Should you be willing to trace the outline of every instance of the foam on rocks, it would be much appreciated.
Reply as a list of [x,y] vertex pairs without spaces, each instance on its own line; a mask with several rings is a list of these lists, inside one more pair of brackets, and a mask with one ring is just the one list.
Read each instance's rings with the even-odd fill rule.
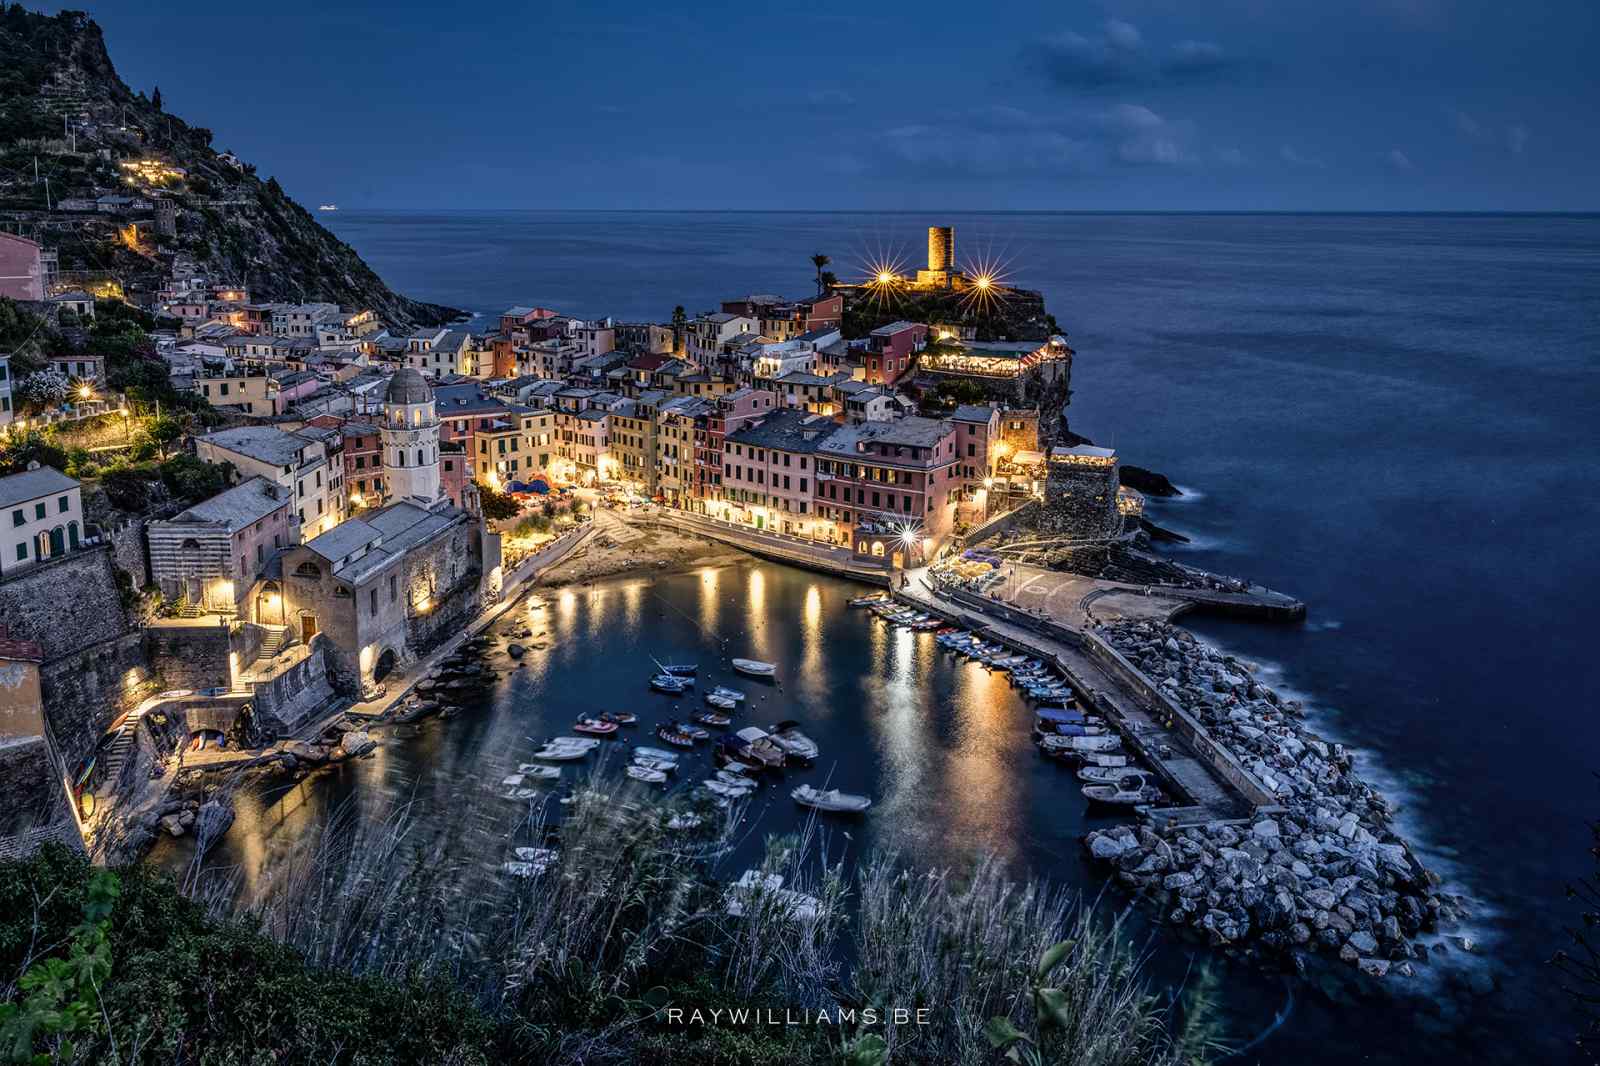
[[1172,922],[1197,929],[1214,945],[1287,958],[1300,967],[1307,951],[1339,958],[1371,977],[1412,973],[1408,960],[1426,961],[1428,951],[1415,939],[1458,915],[1455,902],[1437,893],[1437,881],[1393,830],[1390,804],[1355,773],[1350,755],[1339,745],[1314,736],[1302,724],[1300,707],[1257,682],[1246,665],[1203,644],[1182,629],[1156,622],[1123,622],[1101,628],[1101,634],[1162,689],[1190,712],[1276,795],[1280,809],[1268,809],[1244,824],[1220,822],[1184,827],[1123,826],[1089,833],[1084,839],[1093,858],[1113,865],[1119,882],[1156,903]]

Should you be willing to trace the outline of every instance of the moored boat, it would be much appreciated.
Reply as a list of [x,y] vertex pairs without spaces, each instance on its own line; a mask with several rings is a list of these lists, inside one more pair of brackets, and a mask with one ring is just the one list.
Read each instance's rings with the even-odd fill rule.
[[616,723],[610,722],[597,718],[579,718],[572,727],[577,732],[599,736],[608,736],[615,733],[618,727]]
[[797,722],[786,721],[778,723],[770,735],[772,742],[782,749],[790,759],[809,761],[816,759],[820,751],[817,743],[801,731]]
[[726,738],[723,742],[727,749],[741,758],[758,763],[764,766],[781,766],[788,759],[785,750],[776,744],[766,731],[754,726],[739,730],[734,737]]
[[867,796],[845,793],[837,789],[818,789],[808,785],[801,785],[791,792],[792,799],[803,806],[823,811],[839,813],[859,813],[868,809],[873,801]]
[[692,748],[695,740],[688,734],[668,724],[663,724],[656,728],[655,735],[669,745],[682,748]]
[[645,746],[641,746],[634,749],[635,758],[640,757],[669,761],[676,763],[679,758],[679,753],[668,750]]
[[671,695],[679,695],[685,692],[690,686],[690,680],[669,674],[658,674],[652,676],[649,681],[650,687],[656,691]]
[[776,667],[774,663],[758,660],[739,658],[735,658],[731,660],[731,667],[738,672],[750,676],[764,678],[771,678],[775,676]]
[[648,767],[635,763],[625,767],[624,773],[630,778],[648,783],[658,784],[663,783],[668,779],[665,771]]
[[723,907],[727,914],[737,917],[743,915],[747,910],[770,906],[780,915],[796,921],[814,921],[822,912],[822,903],[817,897],[783,888],[784,876],[775,873],[763,874],[759,870],[749,869],[728,888]]
[[746,698],[746,694],[742,691],[733,689],[726,686],[718,685],[709,693],[724,699],[732,700],[736,703],[743,702]]
[[712,712],[702,712],[692,716],[693,721],[702,725],[718,728],[725,728],[732,724],[732,718],[726,715]]
[[715,692],[707,692],[704,698],[706,703],[713,707],[724,710],[734,710],[739,702],[729,697],[719,695]]
[[1056,748],[1088,752],[1110,752],[1120,747],[1120,737],[1113,735],[1087,736],[1072,736],[1046,735],[1040,741],[1040,747],[1047,749]]
[[599,718],[603,721],[625,726],[631,726],[637,724],[637,715],[632,712],[617,712],[609,711],[600,713]]
[[1153,786],[1145,785],[1131,790],[1122,788],[1120,784],[1091,784],[1082,786],[1080,791],[1089,802],[1106,806],[1123,807],[1141,806],[1158,802],[1162,799],[1162,792]]

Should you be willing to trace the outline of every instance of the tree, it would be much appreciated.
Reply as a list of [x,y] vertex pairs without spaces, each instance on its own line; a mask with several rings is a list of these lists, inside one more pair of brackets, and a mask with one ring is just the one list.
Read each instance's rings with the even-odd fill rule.
[[[1557,952],[1552,961],[1564,978],[1563,989],[1576,1005],[1583,1018],[1584,1026],[1576,1042],[1593,1060],[1595,1047],[1600,1047],[1600,934],[1600,873],[1594,873],[1568,886],[1567,897],[1579,903],[1581,924],[1566,930],[1570,945]],[[1600,821],[1590,822],[1591,841],[1589,851],[1593,858],[1600,862]]]
[[183,423],[178,419],[169,415],[163,415],[149,419],[141,433],[141,437],[149,441],[163,460],[167,459],[169,448],[183,437],[184,430]]
[[17,390],[24,401],[41,408],[53,407],[65,402],[70,390],[70,382],[67,376],[58,370],[46,369],[29,375],[18,383]]
[[159,86],[156,86],[153,91],[151,99],[151,104],[156,111],[161,111],[163,107],[162,96]]
[[824,269],[832,263],[830,257],[825,254],[818,252],[811,257],[811,261],[816,271],[816,276],[818,295],[824,295],[825,291],[824,276]]
[[479,492],[482,514],[491,521],[502,521],[516,517],[520,510],[520,505],[516,499],[509,494],[500,492],[480,482],[474,482]]

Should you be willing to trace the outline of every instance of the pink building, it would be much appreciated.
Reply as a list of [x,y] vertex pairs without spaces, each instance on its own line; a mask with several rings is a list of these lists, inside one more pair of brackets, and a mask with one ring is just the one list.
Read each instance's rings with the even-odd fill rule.
[[914,353],[926,347],[928,328],[925,324],[900,321],[875,329],[870,333],[865,357],[865,380],[870,383],[893,384],[910,369]]
[[322,384],[321,379],[311,372],[302,370],[273,375],[271,392],[274,413],[281,415],[288,413],[296,402],[318,391]]
[[147,528],[152,576],[166,596],[182,599],[219,614],[236,614],[238,599],[244,596],[275,550],[295,543],[288,491],[269,479],[257,476],[190,508],[168,520],[151,522]]
[[981,522],[986,516],[988,486],[984,483],[992,477],[998,456],[990,443],[999,440],[1001,415],[998,408],[986,405],[961,405],[949,417],[956,427],[957,468],[955,473],[961,484],[960,512],[964,521]]
[[834,533],[831,525],[817,521],[814,496],[816,455],[823,441],[839,427],[831,418],[785,407],[774,411],[758,421],[728,433],[724,441],[722,482],[723,500],[718,516],[766,530],[827,541]]
[[941,540],[951,531],[961,493],[956,422],[913,416],[893,420],[846,424],[821,442],[817,456],[816,511],[834,526],[834,536],[852,543],[858,556],[898,566],[916,565],[929,558]]
[[16,300],[38,301],[44,299],[41,245],[29,239],[0,232],[0,296]]

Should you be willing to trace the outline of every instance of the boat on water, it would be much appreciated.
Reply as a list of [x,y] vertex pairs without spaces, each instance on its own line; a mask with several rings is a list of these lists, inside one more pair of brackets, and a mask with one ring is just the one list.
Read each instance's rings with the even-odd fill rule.
[[774,678],[777,664],[759,660],[739,658],[733,658],[730,664],[735,671],[749,676],[763,678]]
[[819,745],[799,729],[799,723],[794,721],[779,722],[770,735],[772,742],[782,749],[789,758],[808,762],[817,758],[820,752]]
[[808,785],[801,785],[791,792],[792,799],[803,806],[827,812],[842,813],[859,813],[868,809],[872,804],[872,800],[867,796],[845,793],[837,789],[818,789]]
[[1055,748],[1088,752],[1110,752],[1120,747],[1120,737],[1115,735],[1079,736],[1046,735],[1040,741],[1040,746],[1047,750]]
[[533,788],[523,787],[511,789],[504,794],[504,798],[515,801],[524,801],[531,800],[539,794],[538,790]]
[[577,732],[599,736],[608,736],[615,733],[618,728],[617,723],[605,721],[599,718],[580,718],[574,723],[573,728]]
[[319,212],[337,212],[339,209],[337,204],[331,203],[321,204],[317,207]]
[[854,608],[869,607],[875,604],[888,602],[889,598],[881,594],[856,597],[848,601],[848,606]]
[[769,767],[782,766],[787,760],[787,752],[776,743],[768,733],[758,727],[751,726],[740,730],[732,737],[724,739],[723,743],[728,751],[741,759]]
[[526,778],[538,780],[550,780],[560,778],[561,771],[559,767],[549,766],[532,763],[521,763],[518,768],[518,772]]
[[576,747],[586,750],[592,750],[600,746],[600,741],[594,738],[573,736],[556,736],[547,743]]
[[649,681],[650,688],[658,692],[673,695],[682,695],[690,686],[690,680],[669,674],[659,674],[651,677]]
[[679,753],[668,750],[645,746],[641,746],[634,749],[635,758],[641,757],[676,763],[679,758]]
[[506,776],[501,782],[501,786],[511,788],[521,787],[524,783],[526,775],[519,773]]
[[752,786],[753,782],[748,778],[730,769],[723,768],[715,772],[715,779],[740,787]]
[[661,771],[665,773],[672,773],[677,770],[677,762],[644,755],[636,755],[631,764],[644,769]]
[[737,707],[738,701],[728,697],[718,695],[716,692],[707,692],[704,698],[706,703],[713,707],[724,710],[732,710]]
[[738,784],[730,783],[712,778],[703,780],[700,784],[708,791],[716,795],[731,799],[747,797],[755,788],[754,783],[746,781]]
[[532,753],[532,758],[551,761],[574,761],[584,758],[588,753],[590,749],[567,745],[547,744],[542,748]]
[[1164,797],[1158,788],[1146,784],[1132,789],[1124,789],[1121,784],[1090,784],[1082,786],[1080,791],[1090,803],[1116,807],[1131,807],[1152,804],[1158,802]]
[[625,767],[624,772],[628,777],[648,783],[657,784],[665,783],[667,779],[667,773],[663,770],[649,767],[635,763]]
[[731,700],[737,703],[745,701],[747,695],[742,691],[733,689],[726,686],[719,685],[712,689],[710,695],[716,696],[720,698]]
[[685,678],[693,677],[697,672],[697,664],[660,664],[663,673],[674,676]]
[[636,725],[638,720],[637,715],[632,712],[608,712],[600,713],[599,718],[603,721],[625,726]]
[[718,728],[725,728],[732,724],[732,718],[727,715],[710,712],[702,712],[692,716],[693,721],[702,725]]
[[795,921],[815,921],[821,913],[823,904],[818,898],[804,893],[783,888],[784,877],[776,873],[764,874],[755,869],[749,869],[729,887],[724,899],[724,911],[731,916],[738,917],[753,909],[770,906],[776,913]]
[[667,829],[677,831],[686,831],[699,827],[703,822],[701,816],[691,813],[677,813],[670,816],[665,824]]
[[1146,782],[1143,772],[1136,768],[1125,766],[1119,767],[1084,766],[1078,769],[1077,776],[1081,782],[1092,784],[1118,784],[1126,788],[1141,788]]
[[693,737],[681,730],[664,723],[656,728],[655,735],[664,742],[675,747],[686,748],[692,748],[695,742]]

